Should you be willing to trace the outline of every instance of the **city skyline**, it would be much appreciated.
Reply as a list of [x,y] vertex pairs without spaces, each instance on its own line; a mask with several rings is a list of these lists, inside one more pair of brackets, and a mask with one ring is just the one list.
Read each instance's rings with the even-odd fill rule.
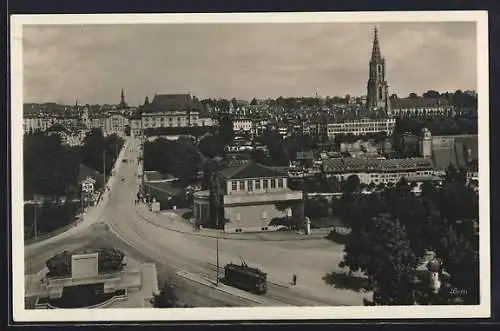
[[405,96],[412,92],[420,93],[431,89],[441,91],[476,90],[476,24],[471,22],[421,23],[287,23],[132,25],[101,25],[25,26],[23,35],[24,57],[24,102],[53,102],[73,104],[77,98],[80,103],[99,104],[118,104],[121,88],[125,89],[127,102],[132,105],[141,104],[146,96],[165,93],[190,93],[200,98],[213,97],[235,97],[240,99],[312,96],[317,93],[322,96],[365,95],[368,76],[368,64],[372,48],[373,28],[378,27],[381,51],[387,62],[387,79],[390,93]]

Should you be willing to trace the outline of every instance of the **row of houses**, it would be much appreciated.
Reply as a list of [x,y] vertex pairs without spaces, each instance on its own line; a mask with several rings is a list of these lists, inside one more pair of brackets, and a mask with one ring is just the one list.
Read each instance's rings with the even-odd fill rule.
[[23,130],[25,134],[37,131],[46,131],[55,126],[59,126],[72,131],[85,131],[91,128],[100,128],[105,135],[114,134],[124,135],[125,129],[129,124],[129,120],[126,115],[118,112],[97,113],[89,114],[87,109],[85,109],[79,114],[64,115],[41,113],[28,113],[23,116]]
[[207,114],[203,110],[199,103],[190,94],[164,94],[155,96],[151,103],[146,97],[145,103],[130,114],[126,111],[89,112],[88,107],[78,112],[60,114],[29,111],[24,113],[23,120],[23,128],[25,133],[36,131],[45,131],[57,124],[69,128],[101,128],[105,134],[117,134],[121,135],[125,133],[127,127],[131,129],[131,134],[137,136],[143,135],[144,130],[152,128],[185,127],[190,127],[197,126],[208,127],[216,125],[216,121]]
[[241,133],[249,135],[260,135],[264,130],[268,129],[277,130],[283,138],[295,134],[307,134],[327,137],[332,140],[338,134],[346,135],[350,134],[358,136],[366,134],[383,132],[388,135],[392,135],[396,122],[396,118],[365,118],[342,120],[336,120],[320,119],[310,122],[298,120],[282,121],[278,121],[257,119],[253,120],[249,118],[235,118],[233,121],[233,129],[236,134]]

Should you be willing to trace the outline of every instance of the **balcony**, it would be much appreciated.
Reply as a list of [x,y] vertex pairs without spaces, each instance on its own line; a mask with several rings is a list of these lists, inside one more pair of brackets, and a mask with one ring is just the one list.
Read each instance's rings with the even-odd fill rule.
[[302,191],[285,190],[285,191],[270,192],[266,192],[262,193],[258,192],[224,195],[224,205],[236,204],[265,203],[279,202],[282,201],[299,200],[303,198]]

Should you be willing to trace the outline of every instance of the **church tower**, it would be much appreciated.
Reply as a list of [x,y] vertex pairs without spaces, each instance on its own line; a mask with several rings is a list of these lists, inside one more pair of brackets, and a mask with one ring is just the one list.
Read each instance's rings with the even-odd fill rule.
[[122,87],[121,94],[120,102],[119,106],[123,108],[126,108],[127,107],[127,103],[125,101],[124,89]]
[[423,128],[421,132],[419,144],[420,149],[419,147],[420,156],[425,157],[423,158],[428,158],[432,157],[432,135],[429,129],[425,128]]
[[379,44],[377,27],[374,30],[374,38],[371,59],[369,63],[369,77],[367,87],[367,111],[381,110],[387,112],[389,107],[388,88],[387,82],[385,79],[385,59],[382,57]]

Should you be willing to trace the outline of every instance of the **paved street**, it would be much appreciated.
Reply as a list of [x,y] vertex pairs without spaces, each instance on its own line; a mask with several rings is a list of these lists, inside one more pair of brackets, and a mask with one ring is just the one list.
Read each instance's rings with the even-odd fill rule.
[[[173,213],[163,215],[150,212],[144,205],[135,205],[134,201],[138,187],[138,162],[123,163],[119,160],[115,178],[111,180],[111,190],[97,207],[90,211],[82,223],[69,231],[53,238],[28,246],[26,250],[25,267],[35,271],[42,268],[47,258],[65,249],[76,249],[99,232],[95,223],[102,220],[109,230],[126,246],[125,251],[131,250],[159,264],[166,265],[173,270],[187,272],[209,279],[216,279],[216,240],[212,234],[206,236],[196,232],[179,216]],[[323,277],[328,273],[335,270],[342,256],[342,247],[327,240],[307,240],[277,241],[241,240],[242,236],[226,237],[219,241],[219,258],[221,267],[230,262],[239,263],[242,258],[250,265],[259,267],[268,273],[269,290],[266,296],[268,305],[274,305],[278,302],[297,305],[361,305],[364,294],[348,290],[341,290],[325,283]],[[128,160],[136,160],[139,152],[138,141],[130,140],[122,156]],[[294,288],[289,285],[293,272],[298,276],[298,284]],[[204,286],[193,282],[193,286]],[[249,300],[246,305],[254,305]]]
[[[322,278],[336,267],[342,256],[342,247],[325,240],[318,240],[313,244],[262,242],[224,239],[220,241],[220,262],[221,266],[232,261],[238,263],[242,257],[249,265],[261,267],[268,275],[270,282],[278,285],[271,285],[269,297],[279,297],[284,302],[323,305],[362,305],[362,294],[353,291],[339,290],[327,285]],[[119,172],[118,177],[123,177],[125,181],[117,181],[104,213],[104,218],[111,231],[127,244],[158,261],[164,262],[183,270],[215,277],[216,242],[214,238],[195,235],[181,217],[173,214],[161,215],[149,212],[142,206],[137,207],[133,202],[137,191],[137,163],[124,163]],[[134,142],[127,152],[126,159],[136,159],[138,151]],[[295,288],[287,288],[293,273],[297,274],[299,281]],[[172,230],[160,227],[154,223],[163,221],[171,225]]]

